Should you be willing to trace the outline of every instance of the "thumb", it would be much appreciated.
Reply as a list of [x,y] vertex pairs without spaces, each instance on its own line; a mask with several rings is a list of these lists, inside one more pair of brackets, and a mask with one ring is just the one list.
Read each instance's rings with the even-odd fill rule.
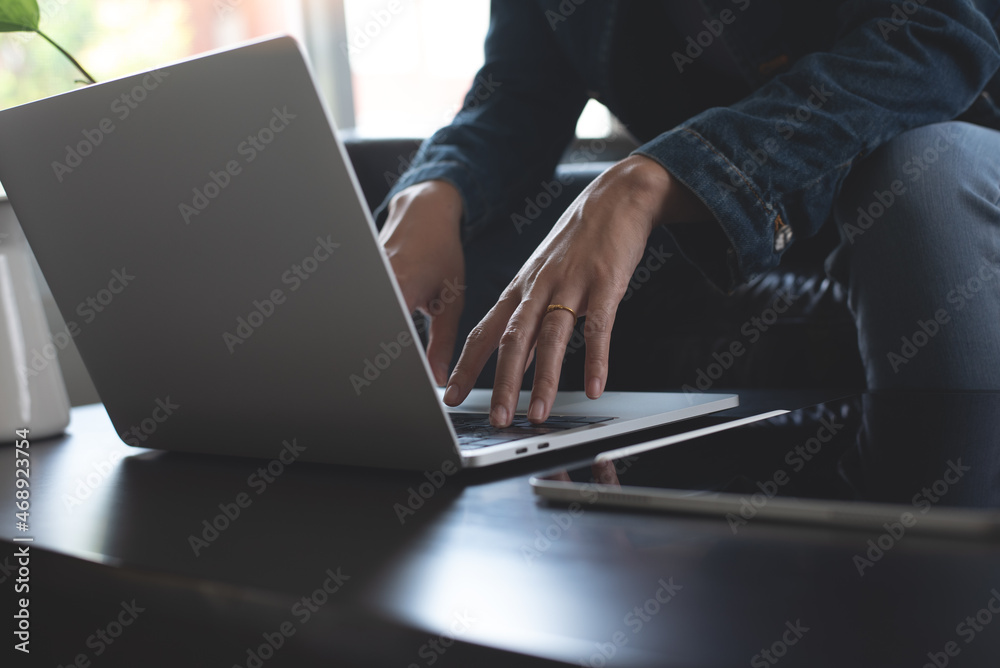
[[431,315],[427,356],[437,384],[442,387],[447,381],[450,363],[454,355],[459,321],[464,305],[464,298],[460,293],[453,302],[445,305],[441,312]]

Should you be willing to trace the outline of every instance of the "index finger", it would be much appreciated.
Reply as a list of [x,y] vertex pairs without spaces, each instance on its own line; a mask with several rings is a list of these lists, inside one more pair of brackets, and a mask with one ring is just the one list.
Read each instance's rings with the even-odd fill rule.
[[458,361],[448,381],[443,401],[450,406],[455,406],[464,401],[473,387],[487,361],[499,345],[501,337],[516,306],[517,300],[502,298],[470,332],[464,345]]

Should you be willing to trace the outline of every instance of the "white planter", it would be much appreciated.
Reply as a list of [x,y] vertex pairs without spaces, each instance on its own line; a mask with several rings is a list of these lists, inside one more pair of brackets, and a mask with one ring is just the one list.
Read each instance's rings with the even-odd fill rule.
[[30,429],[30,439],[35,440],[61,434],[69,422],[69,401],[42,303],[29,248],[8,201],[0,195],[0,443],[15,441],[15,430]]

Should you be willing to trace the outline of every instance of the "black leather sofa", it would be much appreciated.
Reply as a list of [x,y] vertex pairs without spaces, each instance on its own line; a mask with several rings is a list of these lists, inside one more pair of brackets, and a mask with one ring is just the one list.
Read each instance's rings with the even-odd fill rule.
[[[752,388],[830,388],[863,389],[865,382],[857,342],[857,331],[846,305],[846,292],[826,277],[823,266],[826,255],[835,247],[838,234],[830,223],[816,237],[798,240],[786,253],[780,266],[727,296],[712,287],[675,249],[669,234],[657,233],[649,245],[659,251],[646,269],[641,262],[633,278],[632,289],[619,308],[613,335],[608,389],[622,390],[674,390],[686,386],[697,390]],[[347,149],[369,205],[375,209],[416,151],[420,141],[408,139],[346,140]],[[559,165],[559,178],[567,184],[562,194],[531,223],[532,233],[524,257],[585,185],[608,166],[608,162]],[[469,268],[469,286],[490,283],[497,294],[510,279],[498,266],[488,261]],[[583,349],[572,345],[563,367],[562,389],[582,389]],[[600,159],[611,162],[628,154],[627,142],[602,150]],[[505,220],[491,235],[515,235],[514,226]],[[482,315],[468,312],[462,325],[467,331]],[[489,386],[493,376],[489,369],[480,379],[480,386]],[[513,194],[511,202],[519,202],[538,193]],[[664,252],[672,254],[664,263],[657,260]],[[489,238],[480,241],[488,246],[499,240]],[[566,157],[586,154],[570,149]]]

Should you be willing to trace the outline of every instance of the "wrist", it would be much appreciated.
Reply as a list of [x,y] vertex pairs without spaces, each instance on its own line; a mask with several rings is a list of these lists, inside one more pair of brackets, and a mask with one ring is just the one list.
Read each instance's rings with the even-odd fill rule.
[[649,212],[650,232],[655,226],[685,222],[702,222],[714,220],[713,214],[693,192],[665,168],[653,159],[640,155],[633,155],[622,162],[634,190],[640,193],[644,208]]
[[439,213],[440,217],[449,220],[460,221],[462,213],[462,198],[457,188],[450,183],[442,180],[428,180],[407,187],[399,192],[390,200],[388,208],[388,220],[400,217],[413,207],[420,207],[427,206]]
[[443,181],[435,180],[417,183],[400,191],[390,201],[386,220],[379,233],[379,239],[391,254],[404,239],[416,236],[428,235],[438,238],[452,237],[456,239],[460,238],[460,228],[463,208],[461,196],[455,186]]

